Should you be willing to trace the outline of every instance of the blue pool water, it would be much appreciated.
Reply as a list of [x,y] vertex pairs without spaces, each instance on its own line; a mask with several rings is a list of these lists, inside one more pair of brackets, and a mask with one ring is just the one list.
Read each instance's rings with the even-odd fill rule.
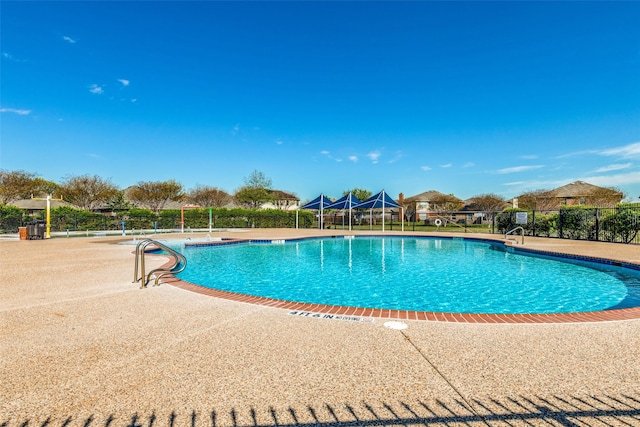
[[188,267],[179,276],[182,280],[212,288],[251,295],[309,303],[375,308],[440,312],[475,313],[550,313],[596,311],[640,304],[640,272],[613,266],[579,262],[561,262],[543,257],[521,255],[507,251],[501,244],[459,239],[400,237],[359,237],[353,238],[312,239],[272,243],[249,243],[204,247],[186,247],[182,249],[188,260]]

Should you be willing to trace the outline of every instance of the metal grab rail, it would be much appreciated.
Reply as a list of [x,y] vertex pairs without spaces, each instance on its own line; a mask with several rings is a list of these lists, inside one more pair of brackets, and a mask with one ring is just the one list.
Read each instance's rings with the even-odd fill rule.
[[[134,279],[132,283],[135,283],[142,279],[141,288],[145,288],[150,280],[152,275],[157,272],[163,272],[155,276],[154,286],[158,286],[160,278],[166,275],[179,273],[185,269],[187,264],[187,260],[183,255],[169,247],[153,239],[146,239],[141,241],[136,245],[134,271]],[[146,249],[149,245],[153,245],[169,253],[175,260],[174,264],[170,267],[162,267],[154,269],[145,276],[145,253]],[[138,276],[138,268],[140,265],[140,276]]]
[[507,236],[512,233],[518,230],[521,230],[521,243],[523,246],[524,242],[525,231],[524,228],[521,226],[519,226],[505,233],[505,239],[507,239]]

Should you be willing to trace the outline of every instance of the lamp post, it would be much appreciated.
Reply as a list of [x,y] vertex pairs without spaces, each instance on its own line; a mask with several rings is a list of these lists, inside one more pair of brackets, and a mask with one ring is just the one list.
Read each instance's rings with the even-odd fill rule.
[[32,200],[46,200],[46,229],[45,238],[48,239],[51,237],[50,234],[50,216],[51,200],[60,201],[64,200],[62,198],[58,199],[53,199],[51,194],[46,196],[48,197],[44,198],[36,198],[32,197]]

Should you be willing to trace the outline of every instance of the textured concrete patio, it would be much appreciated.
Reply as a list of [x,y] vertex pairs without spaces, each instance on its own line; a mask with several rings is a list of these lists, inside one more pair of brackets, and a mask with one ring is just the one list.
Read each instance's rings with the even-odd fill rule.
[[[105,237],[0,242],[0,357],[0,426],[314,426],[387,426],[396,425],[479,426],[518,425],[595,426],[640,426],[640,320],[551,324],[480,324],[403,320],[409,328],[397,331],[384,327],[385,319],[362,322],[292,316],[289,310],[211,297],[166,284],[144,289],[133,283],[133,246],[115,244],[123,238]],[[595,256],[640,264],[639,246],[528,238],[524,246],[537,249]],[[240,233],[216,233],[215,237],[274,238],[340,233],[333,230],[256,230]],[[166,257],[148,257],[151,267],[165,263]]]

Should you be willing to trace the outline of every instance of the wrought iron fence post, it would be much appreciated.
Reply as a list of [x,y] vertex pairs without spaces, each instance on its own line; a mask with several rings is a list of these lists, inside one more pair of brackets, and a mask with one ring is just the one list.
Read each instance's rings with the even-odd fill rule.
[[535,214],[536,212],[534,208],[532,211],[532,236],[536,237],[536,219]]

